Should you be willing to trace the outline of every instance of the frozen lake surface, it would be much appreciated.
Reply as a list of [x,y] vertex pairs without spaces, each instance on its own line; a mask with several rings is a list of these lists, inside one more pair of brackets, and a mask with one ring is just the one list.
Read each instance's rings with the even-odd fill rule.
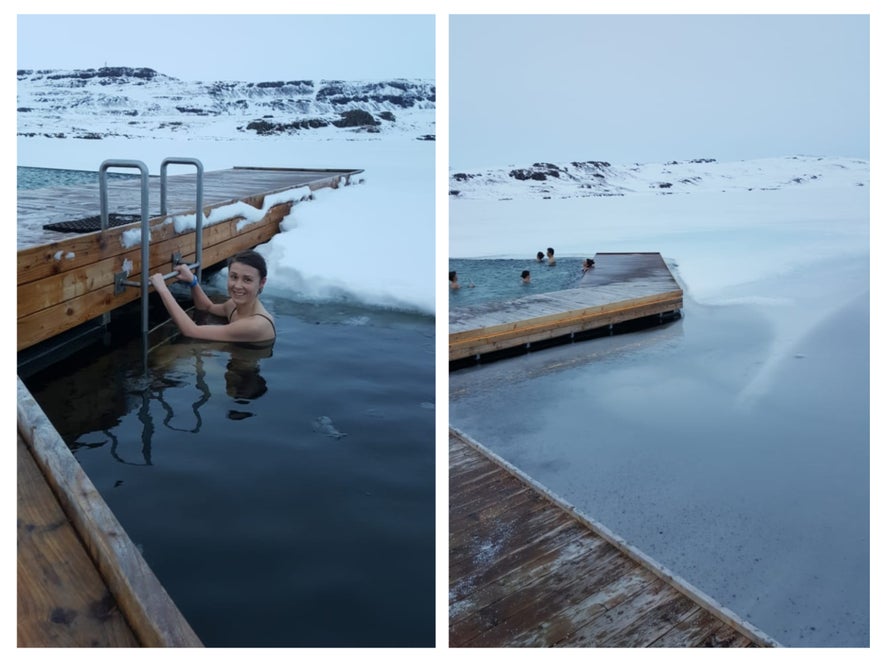
[[573,221],[572,201],[545,201],[557,222],[534,231],[529,210],[518,216],[506,213],[509,230],[477,239],[494,224],[490,202],[461,200],[452,206],[452,250],[467,245],[473,254],[504,255],[518,239],[532,246],[551,234],[558,246],[571,228],[573,252],[660,249],[685,291],[684,318],[661,328],[556,347],[450,374],[450,422],[786,646],[869,646],[869,265],[866,191],[832,189],[817,197],[813,192],[760,196],[724,194],[661,199],[647,196],[581,202],[581,216],[600,219],[594,229]]

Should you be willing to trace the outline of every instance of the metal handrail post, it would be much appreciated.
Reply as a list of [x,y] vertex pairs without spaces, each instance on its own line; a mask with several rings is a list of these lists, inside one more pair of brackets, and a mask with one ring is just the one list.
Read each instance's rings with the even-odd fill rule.
[[161,203],[160,214],[164,216],[168,214],[167,203],[167,165],[172,164],[187,164],[194,165],[197,170],[196,215],[196,228],[195,251],[197,278],[202,279],[202,248],[203,238],[202,234],[203,216],[203,176],[204,170],[203,165],[199,159],[187,157],[168,157],[162,161],[160,175],[160,185]]
[[108,226],[107,195],[107,169],[112,168],[137,168],[141,175],[141,280],[142,336],[146,339],[148,324],[148,299],[147,295],[149,286],[149,201],[148,168],[142,161],[134,160],[105,160],[99,168],[99,179],[101,218],[101,231],[104,232]]

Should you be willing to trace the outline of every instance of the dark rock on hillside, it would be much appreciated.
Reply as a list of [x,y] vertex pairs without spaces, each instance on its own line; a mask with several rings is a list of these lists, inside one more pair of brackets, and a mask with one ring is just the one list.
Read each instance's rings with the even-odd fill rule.
[[359,127],[368,126],[376,126],[381,123],[366,111],[357,109],[358,110],[351,110],[341,113],[341,119],[332,122],[333,125],[339,128]]
[[86,80],[94,78],[105,79],[113,79],[132,78],[150,80],[154,79],[158,74],[155,70],[148,68],[112,67],[103,67],[98,69],[76,70],[77,71],[51,73],[46,76],[47,80],[73,79]]
[[320,119],[315,118],[291,122],[271,122],[264,119],[252,121],[244,128],[247,130],[253,130],[259,135],[273,135],[288,134],[302,130],[322,128],[330,125],[327,121]]

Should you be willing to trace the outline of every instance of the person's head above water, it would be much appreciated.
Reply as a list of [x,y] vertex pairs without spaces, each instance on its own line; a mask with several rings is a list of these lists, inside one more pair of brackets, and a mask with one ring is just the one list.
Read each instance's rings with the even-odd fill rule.
[[228,261],[228,293],[233,296],[231,289],[235,287],[240,295],[251,296],[256,296],[261,293],[266,282],[267,272],[266,260],[260,254],[253,250],[246,250],[232,256]]
[[257,269],[261,281],[267,277],[267,267],[265,259],[260,254],[253,250],[246,250],[232,256],[228,261],[228,267],[236,263],[240,263]]
[[546,252],[549,257],[553,257],[554,255],[554,250],[552,247],[548,247]]
[[530,271],[528,270],[523,270],[521,273],[521,277],[523,282],[529,282],[530,280]]
[[457,272],[455,271],[449,271],[449,281],[456,281],[457,279]]
[[544,259],[544,255],[542,251],[539,251],[536,257],[537,261],[541,261]]

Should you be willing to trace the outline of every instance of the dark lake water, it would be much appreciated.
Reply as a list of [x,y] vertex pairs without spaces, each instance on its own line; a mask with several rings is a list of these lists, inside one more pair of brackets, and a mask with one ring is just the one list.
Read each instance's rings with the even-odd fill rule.
[[279,337],[271,352],[182,339],[151,351],[146,372],[142,366],[140,339],[105,353],[84,354],[27,379],[27,385],[190,624],[207,646],[432,646],[435,642],[435,465],[434,318],[334,304],[305,304],[263,297],[275,318]]

